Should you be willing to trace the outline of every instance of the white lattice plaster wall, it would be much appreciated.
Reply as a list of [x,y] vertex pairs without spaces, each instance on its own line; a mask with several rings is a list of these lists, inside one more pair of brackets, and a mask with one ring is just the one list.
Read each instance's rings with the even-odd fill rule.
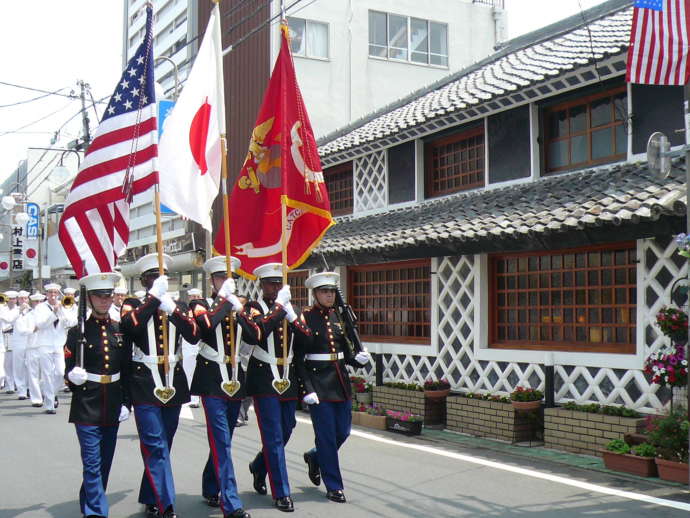
[[386,207],[387,202],[387,155],[385,150],[369,154],[354,160],[354,213]]

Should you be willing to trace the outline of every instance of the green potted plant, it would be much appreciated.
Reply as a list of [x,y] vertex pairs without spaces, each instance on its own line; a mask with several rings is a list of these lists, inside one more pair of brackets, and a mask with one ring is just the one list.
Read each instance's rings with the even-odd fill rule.
[[541,402],[544,396],[541,391],[527,387],[518,386],[510,395],[510,400],[514,409],[519,410],[533,410],[538,408],[541,406]]
[[656,448],[657,454],[656,462],[660,478],[667,480],[688,484],[688,431],[689,425],[687,412],[683,410],[675,410],[664,416],[656,416],[648,418],[647,425],[647,432],[648,442]]
[[371,428],[381,430],[386,430],[386,409],[381,405],[374,404],[368,405],[360,417],[360,425]]
[[363,381],[353,385],[357,402],[365,404],[371,404],[372,400],[372,396],[373,386],[369,383]]
[[657,476],[657,469],[654,458],[656,455],[656,448],[647,442],[631,448],[625,441],[619,439],[615,439],[606,444],[606,449],[602,451],[602,456],[607,469],[624,472],[644,477],[653,477]]
[[391,410],[386,410],[386,429],[409,435],[421,435],[422,425],[424,418],[423,416],[410,413]]
[[665,306],[656,314],[656,321],[657,325],[664,335],[669,336],[674,343],[686,343],[688,336],[688,316],[683,310],[672,307]]
[[424,394],[426,399],[440,399],[444,398],[448,396],[450,392],[450,384],[444,377],[438,381],[430,379],[426,380],[423,386]]

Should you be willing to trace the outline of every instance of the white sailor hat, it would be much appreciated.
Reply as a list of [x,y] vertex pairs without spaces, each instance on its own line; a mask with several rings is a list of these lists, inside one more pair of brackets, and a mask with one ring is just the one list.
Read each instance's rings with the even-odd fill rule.
[[179,291],[173,291],[168,293],[170,294],[170,295],[173,300],[176,301],[178,300],[180,295]]
[[18,292],[13,290],[10,290],[5,292],[5,296],[10,299],[15,298],[17,298],[18,294]]
[[115,293],[113,294],[121,295],[125,295],[128,293],[128,289],[124,287],[116,286],[113,291]]
[[134,294],[135,297],[140,299],[144,297],[146,295],[146,291],[142,290],[136,290]]
[[29,297],[30,293],[29,292],[24,290],[20,290],[18,293],[18,296],[21,297]]
[[60,291],[61,287],[59,284],[55,283],[49,283],[44,286],[44,290],[46,291],[51,290]]
[[[213,274],[219,272],[226,272],[226,257],[223,255],[213,257],[205,262],[203,266],[204,270],[209,274]],[[231,263],[231,270],[234,274],[241,265],[241,260],[233,256],[232,255],[230,259]]]
[[119,281],[121,277],[120,273],[110,272],[104,272],[90,275],[81,278],[79,283],[83,284],[88,292],[98,292],[102,294],[112,294],[114,287]]
[[189,299],[194,298],[201,298],[202,296],[202,292],[200,289],[196,288],[192,288],[187,291]]
[[256,277],[262,280],[266,280],[276,282],[282,282],[282,275],[283,267],[282,263],[267,263],[256,268],[253,273]]
[[45,296],[42,294],[38,292],[35,293],[29,296],[29,299],[32,301],[41,301],[45,299]]
[[76,293],[76,289],[75,288],[67,287],[63,290],[63,294],[68,295],[73,295]]
[[[137,260],[134,266],[140,274],[148,272],[152,270],[156,270],[157,271],[159,267],[158,262],[158,253],[151,253],[144,256]],[[164,266],[164,270],[169,270],[172,259],[168,254],[162,254]]]
[[326,288],[337,288],[339,281],[340,277],[338,273],[332,272],[321,272],[313,275],[307,278],[305,282],[305,286],[307,289]]

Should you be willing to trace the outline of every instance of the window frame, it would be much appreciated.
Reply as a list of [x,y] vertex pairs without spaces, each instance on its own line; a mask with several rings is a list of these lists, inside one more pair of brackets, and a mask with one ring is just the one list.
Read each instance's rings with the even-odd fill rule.
[[[628,96],[627,85],[623,84],[603,91],[594,93],[557,103],[548,105],[543,107],[541,116],[544,138],[542,157],[544,158],[542,175],[549,176],[560,173],[623,160],[627,159],[627,125],[628,111],[627,100]],[[585,130],[573,133],[568,129],[568,135],[563,137],[551,137],[551,130],[550,117],[560,111],[569,110],[579,106],[586,106],[587,124]],[[573,137],[586,136],[587,146],[587,161],[572,163],[572,145],[568,145],[568,164],[564,166],[549,168],[551,142],[560,141],[572,141]],[[623,126],[626,136],[625,149],[621,152],[592,160],[592,132],[608,128],[612,128],[612,141],[615,147],[616,139],[616,130],[618,126]],[[591,106],[594,102],[609,97],[613,102],[614,118],[609,123],[593,127],[591,119]],[[625,118],[621,120],[616,119],[614,98],[622,93],[626,95]]]
[[[341,216],[354,214],[354,166],[353,162],[346,162],[324,169],[323,172],[324,178],[328,192],[332,216]],[[350,203],[348,207],[334,209],[334,200],[332,196],[334,192],[339,194],[345,192],[343,189],[335,191],[332,190],[329,185],[329,180],[333,182],[333,176],[340,175],[348,171],[349,171],[350,187],[349,185],[350,198],[349,196]],[[341,202],[344,200],[340,197],[336,201]]]
[[355,273],[366,272],[376,272],[425,267],[429,269],[429,275],[425,282],[427,282],[427,291],[421,295],[428,297],[429,303],[428,307],[417,309],[428,312],[428,321],[423,322],[428,329],[429,336],[425,337],[367,335],[360,330],[361,341],[370,343],[391,344],[410,345],[420,348],[419,354],[423,354],[425,347],[433,346],[434,340],[434,297],[432,267],[431,257],[412,260],[347,266],[347,299],[355,312],[359,310],[357,299],[354,294],[354,285],[353,281]]
[[[485,187],[487,183],[486,150],[486,138],[485,125],[481,124],[449,135],[425,142],[424,145],[424,193],[425,199],[429,199],[436,198],[470,190]],[[478,136],[482,136],[481,153],[482,168],[481,175],[481,181],[476,182],[451,190],[438,191],[434,190],[433,164],[434,158],[434,151],[438,148],[458,143],[464,141],[468,141]],[[462,173],[457,177],[461,178],[466,175],[476,174],[476,170],[468,173]]]
[[[597,353],[633,356],[637,354],[638,329],[639,275],[638,266],[640,262],[639,251],[635,241],[625,241],[582,247],[532,252],[500,253],[488,254],[487,274],[488,280],[488,329],[486,346],[488,350],[544,351],[556,351],[566,353]],[[588,310],[592,308],[610,308],[614,311],[624,308],[636,319],[626,326],[632,338],[632,343],[619,344],[601,342],[601,345],[579,342],[574,339],[567,342],[563,337],[560,342],[528,339],[522,340],[516,339],[499,341],[497,337],[498,320],[496,259],[550,256],[572,254],[582,254],[623,249],[636,255],[636,260],[629,263],[627,268],[634,270],[635,284],[613,284],[609,286],[623,286],[617,289],[635,289],[636,296],[631,298],[628,292],[628,303],[619,305],[589,304],[577,304],[574,300],[573,304],[565,305],[562,300],[559,306],[548,305],[563,308],[572,307],[575,312],[579,307]],[[588,273],[593,269],[586,266],[581,268],[576,267],[566,270],[561,267],[561,271],[574,271],[583,270]],[[588,335],[591,328],[606,327],[601,321],[598,325],[584,325]],[[600,266],[595,271],[600,272],[608,267]],[[541,275],[544,270],[538,269],[535,274]],[[535,291],[528,287],[524,291],[528,292]],[[514,292],[518,293],[521,289],[515,288]],[[527,311],[534,306],[527,305]],[[572,286],[573,292],[578,286]],[[604,287],[603,282],[597,286]],[[544,307],[538,303],[537,308]],[[561,286],[562,291],[567,287]],[[542,329],[540,324],[538,330]]]
[[[304,47],[305,51],[304,54],[296,53],[290,49],[293,56],[307,59],[311,59],[323,61],[330,61],[330,24],[326,22],[308,19],[299,17],[289,16],[288,19],[288,26],[290,26],[290,20],[300,20],[305,22],[304,37]],[[311,24],[315,24],[324,25],[326,28],[326,57],[307,55],[308,43],[308,37],[309,31],[308,26]]]
[[[296,270],[288,272],[288,284],[290,285],[292,296],[291,300],[297,308],[302,310],[309,306],[309,302],[310,296],[309,291],[305,286],[305,282],[309,275],[309,270]],[[304,304],[299,306],[299,303],[304,299]]]
[[[385,56],[381,56],[371,53],[371,46],[383,47],[382,45],[372,42],[371,37],[371,30],[368,31],[368,57],[380,60],[404,63],[433,68],[449,69],[450,65],[449,48],[449,24],[445,22],[400,14],[372,9],[368,9],[368,26],[371,27],[371,13],[373,13],[385,15],[386,22],[385,23],[386,31],[385,38],[386,42],[385,49]],[[402,17],[406,19],[406,59],[401,58],[391,57],[391,49],[400,47],[391,47],[390,36],[390,16]],[[426,40],[427,38],[426,50],[427,62],[416,61],[412,59],[412,19],[418,21],[422,21],[426,23]],[[432,24],[445,27],[445,38],[446,56],[431,51],[431,32]],[[432,54],[438,58],[445,58],[446,64],[437,64],[431,63],[431,58]]]

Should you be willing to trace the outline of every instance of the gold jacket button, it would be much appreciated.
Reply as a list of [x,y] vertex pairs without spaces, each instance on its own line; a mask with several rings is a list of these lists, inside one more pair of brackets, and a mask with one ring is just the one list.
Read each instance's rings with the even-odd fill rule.
[[104,347],[104,351],[107,352],[109,351],[109,349],[106,345],[106,347]]
[[109,355],[105,355],[105,358],[104,358],[107,362],[109,359]]

